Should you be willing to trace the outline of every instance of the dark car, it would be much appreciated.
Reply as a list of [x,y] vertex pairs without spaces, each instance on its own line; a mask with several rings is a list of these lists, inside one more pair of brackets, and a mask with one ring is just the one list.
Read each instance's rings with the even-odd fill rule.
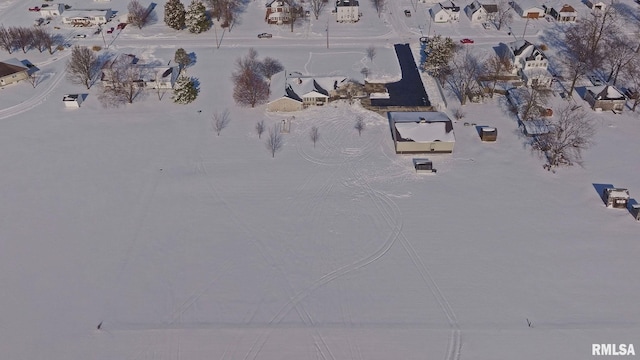
[[258,38],[272,38],[272,34],[268,33],[260,33],[262,34],[258,34]]
[[124,29],[127,25],[127,23],[120,23],[117,25],[117,29],[120,30]]
[[404,15],[408,17],[411,17],[411,11],[409,10],[404,10]]

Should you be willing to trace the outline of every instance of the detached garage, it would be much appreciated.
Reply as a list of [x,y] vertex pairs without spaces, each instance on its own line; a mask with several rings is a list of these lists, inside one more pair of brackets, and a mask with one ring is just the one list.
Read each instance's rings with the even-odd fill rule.
[[389,112],[388,115],[392,129],[396,154],[426,153],[452,153],[455,142],[455,138],[453,130],[452,121],[443,112]]
[[545,11],[544,11],[543,7],[534,0],[514,0],[511,4],[517,14],[523,18],[532,18],[536,19],[544,16]]

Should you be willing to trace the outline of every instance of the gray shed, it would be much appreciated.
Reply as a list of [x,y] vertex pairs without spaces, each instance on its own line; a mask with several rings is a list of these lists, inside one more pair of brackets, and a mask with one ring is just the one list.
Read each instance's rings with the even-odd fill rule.
[[480,130],[480,137],[482,141],[489,142],[495,142],[497,139],[497,128],[493,127],[481,127]]
[[640,221],[640,204],[633,204],[631,208],[631,212],[635,219]]
[[415,158],[417,159],[413,159],[414,167],[416,171],[416,173],[436,173],[438,169],[434,169],[432,161],[426,158]]

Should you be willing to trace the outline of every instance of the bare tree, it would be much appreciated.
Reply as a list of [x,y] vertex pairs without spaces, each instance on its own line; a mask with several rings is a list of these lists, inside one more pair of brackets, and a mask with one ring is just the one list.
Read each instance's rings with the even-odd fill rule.
[[494,19],[494,23],[498,31],[504,26],[509,26],[513,19],[513,12],[509,0],[499,0],[496,5],[497,5],[497,10]]
[[51,38],[51,34],[45,28],[39,27],[35,27],[37,28],[32,29],[33,37],[33,44],[39,51],[41,53],[50,46],[47,45],[50,43],[49,39]]
[[366,48],[366,55],[368,59],[372,62],[376,56],[376,48],[372,45],[370,45],[370,46]]
[[280,61],[276,59],[270,57],[266,57],[260,64],[261,72],[266,78],[270,80],[273,75],[279,72],[284,70],[284,68]]
[[319,131],[318,127],[314,126],[312,126],[312,128],[310,130],[310,138],[312,141],[314,145],[314,149],[316,146],[316,144],[320,137]]
[[144,84],[142,80],[144,69],[132,63],[129,56],[120,56],[110,63],[108,79],[103,80],[102,92],[98,97],[105,107],[112,106],[118,106],[122,103],[133,103],[137,96],[142,92]]
[[468,48],[465,48],[465,50],[456,52],[451,61],[452,71],[450,79],[450,84],[453,90],[459,97],[462,106],[466,104],[467,96],[475,90],[476,90],[478,84],[477,81],[478,77],[481,73],[482,69],[481,61],[469,52]]
[[290,26],[291,32],[293,32],[296,21],[303,16],[303,11],[302,6],[298,4],[296,0],[284,0],[289,6],[290,10],[289,8]]
[[363,132],[366,126],[364,122],[364,120],[362,116],[358,115],[356,118],[356,122],[354,127],[358,132],[359,136],[361,136],[362,130]]
[[264,103],[268,98],[270,89],[268,84],[263,77],[260,63],[257,59],[257,53],[253,48],[249,48],[249,53],[245,56],[236,60],[236,70],[232,75],[232,80],[234,84],[233,96],[235,101],[242,105],[254,107],[258,104]]
[[230,114],[228,109],[226,109],[220,112],[215,112],[213,115],[213,119],[212,124],[214,129],[217,134],[217,136],[219,136],[222,130],[227,127],[231,119],[230,118]]
[[490,90],[490,97],[493,97],[498,81],[502,75],[506,72],[510,72],[513,66],[509,58],[504,51],[502,53],[494,55],[488,58],[484,65],[484,76],[492,82],[492,86]]
[[33,34],[30,28],[20,27],[13,27],[9,29],[9,30],[12,35],[13,40],[16,46],[22,49],[23,53],[26,53],[28,48],[32,45],[33,41]]
[[5,28],[3,25],[0,25],[0,47],[6,51],[10,54],[11,54],[14,48],[14,42],[12,34],[10,30]]
[[607,78],[607,82],[612,82],[613,85],[616,85],[620,71],[637,57],[640,56],[631,46],[632,40],[622,33],[615,32],[617,33],[610,35],[604,45],[606,55],[603,62],[609,71]]
[[279,151],[282,148],[284,140],[278,124],[275,124],[269,131],[268,137],[266,143],[267,149],[271,152],[272,158],[275,157],[275,153]]
[[320,14],[324,8],[327,2],[326,0],[310,0],[311,6],[311,8],[316,20],[318,20]]
[[261,120],[256,123],[255,129],[260,139],[263,132],[264,132],[265,128],[264,120]]
[[546,110],[546,103],[551,94],[551,90],[540,86],[532,86],[528,88],[521,88],[511,93],[518,98],[518,102],[520,105],[518,109],[519,119],[522,121],[527,121],[543,115],[543,111]]
[[363,67],[360,72],[363,76],[365,80],[367,79],[370,73],[370,69],[366,67]]
[[548,170],[561,166],[569,166],[576,164],[582,165],[582,151],[587,149],[593,144],[592,140],[595,134],[595,128],[591,119],[581,107],[570,104],[559,110],[550,122],[550,132],[546,134],[534,137],[532,144],[533,149],[540,151],[545,157],[547,161],[544,167]]
[[29,69],[29,73],[30,73],[27,79],[27,80],[33,87],[35,89],[38,83],[38,76],[36,73],[35,69]]
[[183,48],[178,48],[175,53],[174,57],[174,61],[180,66],[180,70],[184,69],[191,63],[191,59],[189,55]]
[[374,7],[379,17],[380,17],[384,8],[386,4],[386,0],[371,0],[372,4]]
[[98,70],[97,65],[97,57],[93,51],[86,47],[76,46],[72,49],[70,61],[67,64],[67,77],[73,84],[82,84],[89,90],[96,75]]
[[631,111],[635,112],[637,107],[640,103],[640,98],[639,94],[640,88],[640,58],[636,57],[629,63],[625,66],[623,70],[625,74],[625,79],[629,84],[635,94],[632,94],[631,99],[632,100]]
[[131,24],[141,29],[141,28],[147,24],[148,13],[146,8],[140,4],[138,0],[131,0],[127,7],[128,12],[128,16],[127,21]]

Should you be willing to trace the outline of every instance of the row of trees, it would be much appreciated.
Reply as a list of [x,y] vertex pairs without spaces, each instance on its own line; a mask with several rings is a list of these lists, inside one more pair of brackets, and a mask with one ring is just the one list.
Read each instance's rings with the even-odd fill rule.
[[30,49],[34,48],[41,52],[47,49],[51,55],[58,42],[56,36],[52,35],[46,28],[38,27],[13,27],[5,28],[4,26],[0,26],[0,47],[11,54],[14,51],[20,49],[25,53]]
[[236,60],[236,69],[232,74],[232,80],[234,84],[233,97],[236,102],[241,105],[254,107],[259,104],[266,102],[269,96],[269,83],[273,75],[285,69],[278,60],[273,58],[267,57],[261,61],[258,58],[258,54],[255,49],[250,48],[247,55]]

